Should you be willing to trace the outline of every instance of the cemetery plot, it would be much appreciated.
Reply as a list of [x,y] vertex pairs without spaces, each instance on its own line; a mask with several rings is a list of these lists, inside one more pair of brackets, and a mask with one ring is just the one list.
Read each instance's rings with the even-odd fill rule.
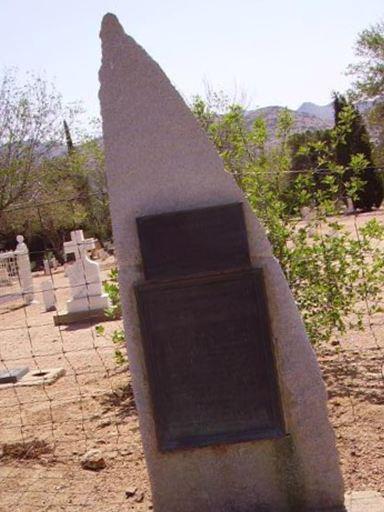
[[[17,259],[21,290],[20,300],[0,305],[0,371],[10,375],[10,368],[28,367],[32,376],[42,380],[36,387],[9,383],[0,392],[2,414],[0,420],[0,511],[71,510],[157,512],[211,512],[215,510],[343,510],[344,492],[331,425],[328,421],[326,395],[316,358],[306,338],[302,321],[262,226],[247,206],[243,223],[233,222],[242,217],[219,215],[202,237],[198,221],[186,229],[183,218],[169,239],[168,225],[160,225],[163,241],[157,254],[156,233],[145,250],[144,273],[151,279],[144,283],[135,219],[139,218],[139,236],[150,216],[183,208],[241,203],[242,195],[179,95],[156,63],[125,33],[115,16],[108,14],[102,22],[103,60],[100,76],[106,164],[116,247],[120,256],[120,285],[126,332],[118,320],[95,327],[92,304],[104,307],[102,281],[108,275],[89,259],[86,249],[94,244],[79,231],[72,232],[65,251],[75,254],[75,262],[65,270],[47,268],[53,286],[46,286],[47,275],[32,273],[28,265],[28,251],[22,238],[18,237]],[[331,418],[336,434],[347,488],[383,490],[383,400],[384,371],[382,366],[384,313],[372,314],[366,298],[365,334],[350,330],[344,337],[316,347],[328,387]],[[81,322],[53,325],[56,310],[66,303],[68,315],[82,314]],[[144,341],[141,336],[133,291],[137,286]],[[47,382],[48,369],[63,368],[59,380]],[[251,269],[262,267],[267,291],[263,294],[259,270]],[[129,348],[129,363],[119,342],[124,338]],[[152,485],[151,496],[144,462],[144,450]],[[181,242],[172,254],[172,241],[175,237]],[[142,242],[152,238],[154,223]],[[139,437],[138,414],[144,443]],[[225,217],[227,232],[220,224]],[[116,359],[116,346],[122,350]]]
[[[69,326],[54,326],[53,319],[55,312],[46,312],[41,297],[41,283],[48,278],[41,272],[34,272],[33,281],[37,302],[25,308],[20,299],[0,306],[0,372],[5,372],[6,368],[28,366],[31,374],[42,373],[46,370],[61,367],[66,373],[53,383],[43,382],[36,386],[0,387],[0,400],[2,415],[0,422],[0,511],[12,509],[27,512],[34,512],[51,503],[52,510],[86,510],[90,507],[96,510],[129,510],[134,503],[136,511],[148,510],[150,496],[146,479],[137,419],[127,366],[117,367],[114,357],[114,345],[107,335],[122,325],[120,321],[105,322],[106,338],[96,336],[95,323],[86,321]],[[59,267],[52,275],[57,303],[63,306],[71,297],[63,267]],[[101,449],[107,466],[100,473],[82,469],[81,458],[93,448]],[[129,500],[124,494],[129,488],[137,489]],[[102,280],[108,280],[109,270],[101,270]],[[105,264],[114,265],[112,257]]]
[[16,250],[0,253],[0,305],[11,302],[20,298],[27,304],[33,302],[33,289],[32,276],[28,251],[22,235],[16,237],[17,243]]
[[[48,278],[41,272],[33,272],[33,281],[37,303],[24,308],[21,299],[0,306],[0,356],[9,368],[27,366],[31,369],[63,367],[67,373],[52,385],[0,390],[1,417],[0,422],[0,511],[39,512],[44,506],[51,511],[133,512],[151,512],[151,497],[128,368],[116,366],[113,354],[115,345],[108,339],[96,337],[88,322],[77,325],[54,327],[53,321],[54,312],[46,312],[41,297],[41,283]],[[336,434],[346,488],[350,490],[374,490],[384,492],[383,482],[384,464],[382,456],[384,445],[383,381],[380,372],[384,347],[384,314],[374,319],[373,330],[382,347],[378,349],[369,329],[370,320],[368,316],[364,319],[366,332],[350,331],[340,340],[341,352],[337,352],[332,345],[316,348],[328,390],[330,415]],[[98,472],[81,469],[81,458],[89,449],[101,449],[107,466]],[[64,306],[70,295],[63,267],[59,267],[52,274],[58,304]],[[119,321],[103,323],[108,334],[121,325]],[[380,214],[366,214],[358,218],[359,225],[375,215],[381,220]],[[347,218],[342,221],[352,229],[353,219]],[[102,270],[102,280],[108,279],[108,270]],[[3,363],[0,371],[6,371]],[[106,263],[113,264],[111,257]]]

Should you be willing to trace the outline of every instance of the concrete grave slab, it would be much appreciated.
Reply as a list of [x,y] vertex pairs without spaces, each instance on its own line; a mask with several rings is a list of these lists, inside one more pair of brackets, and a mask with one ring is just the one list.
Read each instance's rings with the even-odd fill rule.
[[57,381],[60,377],[65,375],[65,368],[42,368],[27,372],[20,380],[13,384],[5,384],[0,386],[0,389],[5,389],[11,387],[34,386],[48,385],[52,384]]
[[53,383],[66,373],[64,368],[42,368],[42,369],[31,371],[27,374],[17,383],[21,386],[33,386],[48,385]]
[[[127,36],[115,16],[110,14],[104,17],[101,30],[102,48],[101,86],[100,95],[108,186],[117,259],[127,347],[146,460],[152,487],[155,512],[253,512],[344,511],[344,490],[334,436],[327,416],[326,393],[314,352],[307,338],[301,318],[279,264],[275,259],[264,231],[233,179],[224,169],[223,163],[190,111],[161,69],[131,37]],[[144,279],[136,221],[139,217],[239,202],[243,205],[251,266],[263,269],[281,399],[287,435],[280,439],[264,439],[163,453],[157,444],[155,423],[134,289]]]

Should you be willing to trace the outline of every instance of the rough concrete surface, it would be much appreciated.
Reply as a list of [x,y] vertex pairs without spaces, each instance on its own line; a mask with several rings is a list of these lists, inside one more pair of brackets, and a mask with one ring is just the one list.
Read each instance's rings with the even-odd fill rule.
[[[271,248],[264,232],[231,176],[225,171],[221,160],[180,96],[159,67],[134,40],[125,34],[116,17],[108,13],[103,20],[101,33],[102,45],[102,66],[100,72],[100,96],[106,157],[106,166],[115,244],[119,266],[119,275],[128,352],[145,454],[153,492],[155,512],[208,512],[217,511],[246,512],[257,510],[280,512],[302,510],[343,510],[344,492],[333,432],[327,417],[325,389],[314,353],[309,343],[300,317],[278,262],[272,257]],[[252,264],[264,269],[284,414],[289,437],[278,441],[268,440],[162,454],[157,450],[153,419],[133,288],[134,284],[143,279],[140,269],[140,254],[135,222],[136,217],[169,211],[244,201]]]
[[384,498],[380,493],[372,491],[358,491],[346,495],[345,502],[348,512],[384,512]]

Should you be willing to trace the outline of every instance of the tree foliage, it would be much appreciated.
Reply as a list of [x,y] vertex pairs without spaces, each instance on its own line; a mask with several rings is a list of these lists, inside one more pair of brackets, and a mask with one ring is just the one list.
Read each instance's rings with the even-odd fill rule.
[[[277,147],[268,150],[266,126],[262,118],[256,119],[251,130],[246,129],[243,108],[231,104],[226,112],[218,117],[201,98],[197,98],[192,106],[195,115],[215,145],[227,169],[234,177],[243,190],[254,211],[263,224],[276,256],[281,264],[302,314],[310,337],[314,343],[328,340],[343,333],[350,327],[362,327],[363,312],[359,305],[363,297],[372,303],[372,312],[381,300],[381,283],[384,276],[384,262],[383,253],[375,244],[384,237],[384,227],[374,220],[367,223],[357,237],[350,233],[339,219],[342,207],[340,201],[342,191],[355,199],[364,184],[360,178],[361,172],[368,164],[361,154],[353,154],[348,162],[351,172],[348,183],[344,184],[345,168],[336,161],[337,147],[349,132],[353,116],[350,110],[344,110],[336,127],[329,131],[325,140],[314,139],[298,149],[303,155],[311,153],[312,172],[296,175],[294,181],[290,180],[292,159],[290,141],[292,120],[288,111],[283,112],[279,120],[276,135],[279,142]],[[300,216],[303,207],[311,208],[311,216],[303,221]],[[315,170],[326,168],[327,172],[320,175]]]
[[348,193],[351,189],[351,178],[356,184],[359,179],[359,191],[354,193],[352,199],[354,208],[368,211],[374,206],[379,208],[383,199],[383,183],[377,170],[373,165],[372,148],[368,132],[362,116],[356,107],[342,95],[335,93],[334,98],[335,125],[333,129],[310,131],[292,134],[289,139],[289,144],[292,154],[292,163],[291,167],[294,172],[290,181],[294,182],[299,174],[314,173],[314,180],[318,187],[322,188],[328,171],[327,165],[330,165],[330,172],[334,174],[338,165],[340,170],[339,175],[338,199],[347,203]]
[[357,62],[349,66],[348,73],[354,77],[351,94],[353,98],[361,100],[369,100],[373,101],[373,107],[369,115],[370,124],[376,140],[374,156],[377,165],[384,167],[384,20],[362,31],[358,36],[355,48],[355,53],[358,58]]
[[[341,221],[340,191],[342,187],[350,197],[356,198],[363,183],[358,176],[368,163],[361,154],[351,155],[349,162],[351,172],[348,182],[344,184],[345,168],[336,161],[336,149],[349,131],[353,116],[349,108],[342,111],[337,127],[323,134],[299,136],[294,150],[304,155],[311,154],[304,167],[310,164],[312,172],[294,173],[295,179],[291,180],[292,153],[291,132],[293,121],[288,111],[283,111],[278,121],[276,136],[279,142],[277,147],[271,149],[268,145],[268,131],[263,118],[256,118],[250,131],[246,126],[243,107],[224,102],[219,104],[226,107],[219,113],[198,96],[192,104],[192,111],[222,157],[226,169],[238,183],[265,229],[275,255],[279,260],[302,315],[311,341],[316,344],[337,338],[351,328],[362,329],[366,304],[371,315],[380,310],[384,272],[384,256],[381,244],[384,240],[384,226],[374,219],[369,221],[357,233],[351,233]],[[120,348],[125,342],[124,330],[118,329],[108,335],[103,326],[97,326],[98,335],[110,338],[115,344],[115,359],[120,364],[127,362]],[[105,288],[114,305],[110,314],[121,311],[120,296],[115,271]],[[304,207],[311,208],[311,216],[303,220],[300,215]],[[319,177],[316,172],[325,167],[328,171]]]
[[20,85],[15,72],[9,71],[4,74],[0,87],[0,241],[4,247],[10,239],[13,243],[16,233],[22,233],[32,247],[52,249],[58,258],[62,259],[62,245],[69,231],[75,229],[84,229],[88,234],[104,240],[111,236],[111,229],[104,171],[104,155],[100,141],[84,136],[75,144],[71,138],[70,128],[76,120],[80,109],[63,107],[60,96],[54,87],[41,78],[32,76],[26,83]]
[[358,62],[349,66],[349,73],[355,76],[355,80],[353,86],[356,93],[361,97],[367,99],[373,98],[384,95],[384,20],[364,30],[359,34],[355,47],[355,53],[359,60]]
[[[291,152],[291,169],[294,171],[301,171],[308,172],[318,168],[318,152],[316,149],[319,144],[329,144],[331,140],[331,135],[330,130],[325,129],[323,130],[308,130],[304,132],[294,133],[289,137],[289,145]],[[306,147],[305,151],[301,150]]]
[[45,160],[53,155],[60,139],[62,122],[61,118],[62,108],[60,97],[56,90],[45,81],[38,77],[32,77],[23,85],[18,84],[15,72],[9,71],[3,76],[0,86],[0,213],[15,204],[25,201],[33,202],[43,185],[40,169]]
[[[343,178],[344,185],[349,182],[352,172],[350,168],[352,158],[360,155],[364,160],[366,165],[361,170],[360,178],[362,183],[358,193],[352,200],[354,207],[367,211],[371,210],[373,206],[379,207],[383,200],[383,184],[377,173],[377,171],[373,166],[372,150],[368,132],[363,119],[357,108],[342,95],[335,93],[334,98],[335,127],[341,126],[344,136],[339,138],[336,148],[336,163],[345,168],[345,174]],[[345,126],[345,118],[348,114],[348,124]]]

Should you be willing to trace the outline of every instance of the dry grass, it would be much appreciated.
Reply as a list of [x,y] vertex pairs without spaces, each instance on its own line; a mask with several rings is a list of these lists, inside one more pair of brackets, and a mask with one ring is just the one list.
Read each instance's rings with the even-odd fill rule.
[[37,439],[33,439],[31,440],[26,440],[22,442],[6,443],[2,444],[2,452],[0,457],[2,460],[2,462],[8,462],[11,460],[37,460],[41,459],[43,455],[51,454],[53,452],[53,448],[46,441]]

